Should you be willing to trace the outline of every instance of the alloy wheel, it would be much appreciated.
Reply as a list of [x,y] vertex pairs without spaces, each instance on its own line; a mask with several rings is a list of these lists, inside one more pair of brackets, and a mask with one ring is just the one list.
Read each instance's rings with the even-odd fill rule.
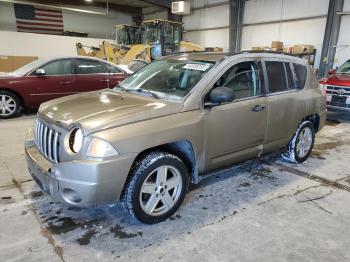
[[169,211],[175,205],[179,198],[181,194],[183,183],[181,175],[179,170],[172,166],[164,165],[159,167],[150,173],[142,184],[139,199],[141,207],[145,213],[151,216],[159,216]]
[[15,100],[10,96],[5,94],[1,94],[0,97],[0,115],[3,116],[7,116],[11,115],[16,111],[17,105]]
[[296,147],[296,153],[297,153],[299,158],[301,158],[305,157],[308,153],[312,145],[312,132],[310,128],[308,127],[304,127],[306,128],[303,128],[299,135],[299,138]]

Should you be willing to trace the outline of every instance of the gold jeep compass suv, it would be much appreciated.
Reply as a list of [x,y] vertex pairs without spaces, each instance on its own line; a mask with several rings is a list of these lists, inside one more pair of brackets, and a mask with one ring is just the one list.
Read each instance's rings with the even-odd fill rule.
[[309,156],[313,147],[315,135],[324,125],[326,101],[311,68],[304,60],[287,55],[272,53],[241,52],[236,54],[214,53],[191,53],[165,57],[146,66],[128,78],[115,88],[69,96],[50,101],[41,105],[34,126],[28,133],[25,144],[26,155],[29,171],[39,186],[55,200],[78,206],[94,206],[114,203],[120,199],[127,214],[145,223],[156,223],[169,217],[178,209],[185,196],[189,183],[198,183],[201,175],[209,171],[286,147],[284,158],[297,163],[305,161]]

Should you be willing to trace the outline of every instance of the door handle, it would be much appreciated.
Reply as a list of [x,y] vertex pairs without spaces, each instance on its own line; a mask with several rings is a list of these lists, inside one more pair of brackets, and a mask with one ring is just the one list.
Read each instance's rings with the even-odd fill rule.
[[266,108],[262,105],[255,105],[252,109],[253,112],[258,112],[263,110]]
[[109,82],[109,79],[100,79],[102,80],[98,80],[101,82]]
[[73,82],[69,81],[61,81],[63,82],[59,82],[59,84],[71,84]]

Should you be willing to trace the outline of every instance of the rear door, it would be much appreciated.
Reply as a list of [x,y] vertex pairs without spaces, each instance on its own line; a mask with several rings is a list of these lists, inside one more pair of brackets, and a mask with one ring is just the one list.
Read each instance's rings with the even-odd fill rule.
[[305,115],[306,105],[305,97],[301,91],[294,75],[292,64],[287,61],[283,61],[276,59],[265,59],[264,64],[265,77],[266,85],[268,88],[267,92],[268,112],[267,143],[270,143],[270,149],[268,145],[266,149],[273,150],[287,144]]
[[105,64],[97,60],[92,59],[80,58],[76,58],[74,62],[74,66],[75,70],[74,71],[76,82],[76,88],[77,92],[84,92],[91,91],[108,88],[109,87],[108,78],[107,68]]
[[45,75],[37,75],[34,70],[30,75],[26,77],[26,86],[30,91],[29,100],[30,98],[29,105],[37,106],[44,102],[60,97],[76,93],[75,92],[74,87],[75,81],[74,76],[72,73],[72,59],[58,59],[49,62],[39,67],[41,69],[45,69]]

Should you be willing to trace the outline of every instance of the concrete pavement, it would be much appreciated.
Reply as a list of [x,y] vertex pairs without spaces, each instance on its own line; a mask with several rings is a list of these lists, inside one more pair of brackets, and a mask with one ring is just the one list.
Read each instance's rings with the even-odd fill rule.
[[349,221],[350,215],[350,171],[348,166],[350,150],[350,122],[331,121],[317,136],[315,148],[311,158],[306,163],[298,165],[287,163],[277,154],[246,162],[227,169],[218,171],[203,178],[202,182],[191,189],[179,211],[171,219],[156,225],[144,225],[126,220],[119,205],[95,209],[79,209],[53,202],[50,198],[42,194],[27,172],[23,152],[23,143],[26,131],[33,123],[33,115],[28,115],[16,119],[0,121],[0,252],[2,261],[169,261],[349,261],[350,231]]

